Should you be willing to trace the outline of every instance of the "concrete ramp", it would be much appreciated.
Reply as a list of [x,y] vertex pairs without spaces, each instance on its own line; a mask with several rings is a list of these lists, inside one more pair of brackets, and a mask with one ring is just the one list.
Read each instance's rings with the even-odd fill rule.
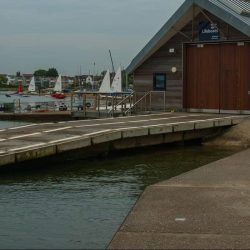
[[149,187],[142,195],[119,230],[110,244],[108,249],[250,249],[250,149],[245,151],[195,170],[158,184]]
[[64,153],[73,150],[82,149],[81,155],[85,155],[85,149],[92,147],[95,152],[96,145],[109,144],[104,150],[112,149],[117,150],[169,143],[174,142],[193,139],[202,137],[204,132],[210,129],[216,129],[233,126],[239,123],[244,119],[249,118],[246,116],[236,116],[197,114],[178,113],[163,113],[159,114],[103,119],[52,123],[32,124],[20,127],[0,130],[0,166],[17,163],[21,162]]

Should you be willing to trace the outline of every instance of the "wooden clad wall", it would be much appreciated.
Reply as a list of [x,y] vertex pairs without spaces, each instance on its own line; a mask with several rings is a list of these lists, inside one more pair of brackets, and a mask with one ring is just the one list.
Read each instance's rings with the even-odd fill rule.
[[[211,20],[219,26],[221,33],[221,41],[232,40],[239,40],[250,39],[242,33],[208,12],[204,10],[206,17],[201,13],[195,18],[194,23],[195,31],[192,35],[192,22],[185,26],[184,28],[165,44],[148,59],[134,71],[134,87],[135,91],[140,92],[145,92],[153,90],[153,77],[154,73],[165,73],[167,77],[167,84],[166,95],[167,99],[166,104],[166,108],[173,109],[183,109],[183,43],[187,43],[192,41],[192,37],[194,37],[193,42],[198,41],[198,30],[199,22],[203,20],[207,20],[207,17]],[[171,70],[172,67],[177,67],[177,73],[172,73]],[[169,50],[171,48],[175,48],[175,53],[170,53]]]
[[[165,73],[167,77],[167,85],[166,89],[167,107],[170,108],[175,108],[182,109],[182,94],[183,90],[182,75],[182,54],[183,56],[182,50],[183,42],[188,40],[183,39],[182,35],[176,35],[167,43],[161,48],[159,50],[134,72],[134,87],[135,91],[149,91],[153,90],[153,77],[154,73]],[[174,73],[171,72],[172,67],[176,67],[178,72]],[[175,53],[170,53],[168,49],[173,48],[175,49]]]

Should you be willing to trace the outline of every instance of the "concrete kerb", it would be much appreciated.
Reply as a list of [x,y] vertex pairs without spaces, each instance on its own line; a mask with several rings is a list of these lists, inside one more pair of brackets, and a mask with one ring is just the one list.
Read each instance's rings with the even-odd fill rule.
[[57,153],[61,153],[72,150],[75,150],[91,146],[91,138],[84,136],[83,137],[73,141],[67,141],[56,145],[57,149]]
[[27,150],[28,151],[23,151],[15,153],[15,162],[17,163],[22,162],[27,160],[31,160],[45,157],[49,156],[54,155],[58,152],[57,151],[56,145],[47,145],[49,146],[44,146],[40,148],[36,148]]
[[123,138],[131,138],[135,137],[148,136],[149,134],[149,128],[147,127],[133,127],[135,128],[131,128],[121,129],[122,137]]
[[214,120],[210,120],[208,121],[203,121],[195,122],[195,125],[194,123],[195,130],[205,129],[209,128],[213,128],[214,126]]
[[6,166],[4,165],[14,164],[16,160],[15,154],[13,152],[12,154],[6,155],[0,155],[0,166]]
[[173,126],[171,125],[157,125],[149,127],[149,134],[152,135],[166,134],[174,132],[173,131]]
[[191,121],[193,122],[180,123],[176,124],[172,124],[173,126],[173,131],[176,132],[181,132],[185,131],[194,130],[195,128],[195,122]]
[[98,144],[99,144],[112,141],[118,140],[122,138],[122,132],[118,130],[110,131],[112,130],[108,131],[93,135],[93,138],[92,136],[91,141],[93,145]]
[[214,121],[214,125],[215,127],[230,126],[235,124],[232,124],[232,119],[230,118],[222,118],[221,119],[217,119]]

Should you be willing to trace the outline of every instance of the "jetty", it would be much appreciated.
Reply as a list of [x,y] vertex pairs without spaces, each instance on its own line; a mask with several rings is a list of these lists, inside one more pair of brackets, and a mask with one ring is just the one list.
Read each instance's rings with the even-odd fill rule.
[[217,115],[213,114],[171,113],[159,113],[146,115],[89,120],[49,123],[31,124],[19,127],[0,130],[0,166],[11,165],[22,162],[65,153],[77,150],[80,150],[81,157],[88,157],[89,151],[93,154],[107,153],[112,150],[119,150],[135,148],[176,142],[180,142],[197,139],[201,139],[218,134],[223,129],[238,124],[244,119],[248,118],[248,116]]
[[109,246],[108,249],[250,249],[250,176],[249,159],[250,149],[244,151],[173,178],[151,186],[146,189],[116,234]]

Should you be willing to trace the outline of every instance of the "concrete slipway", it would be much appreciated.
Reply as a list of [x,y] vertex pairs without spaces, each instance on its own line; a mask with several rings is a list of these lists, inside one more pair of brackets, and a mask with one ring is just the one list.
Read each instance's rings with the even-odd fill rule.
[[83,157],[87,157],[89,152],[93,154],[98,154],[102,152],[107,152],[111,150],[117,150],[162,144],[202,138],[213,135],[218,132],[221,128],[233,126],[240,122],[248,116],[239,116],[204,114],[172,113],[163,113],[158,114],[139,116],[92,120],[51,123],[36,124],[32,124],[16,128],[4,129],[0,130],[0,166],[3,166],[54,155],[64,153],[75,150],[80,150],[79,154]]
[[141,197],[119,230],[110,244],[108,249],[250,249],[250,153],[250,149],[205,166],[190,172],[161,183],[148,187]]

